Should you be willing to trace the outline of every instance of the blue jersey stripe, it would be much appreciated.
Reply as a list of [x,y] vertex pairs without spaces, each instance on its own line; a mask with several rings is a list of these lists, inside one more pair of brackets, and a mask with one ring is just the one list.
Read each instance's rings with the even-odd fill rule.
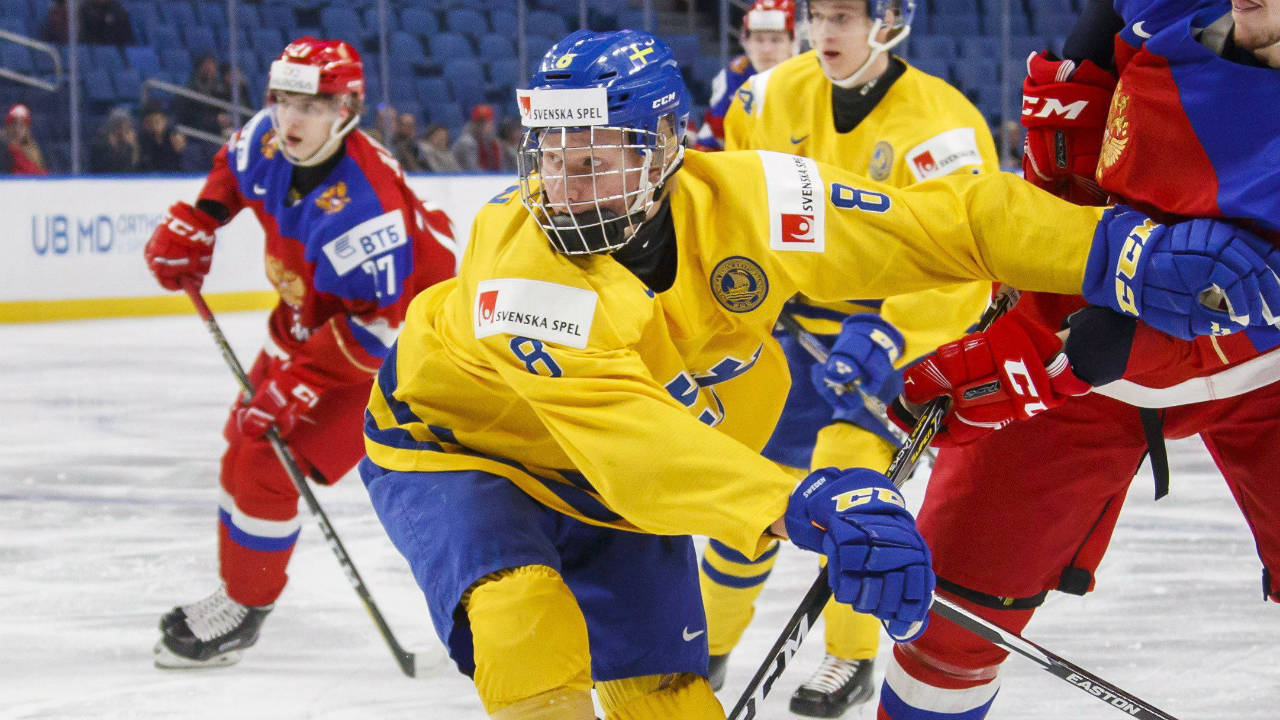
[[[398,386],[398,379],[396,366],[397,350],[397,344],[393,343],[384,360],[377,376],[377,386],[397,423],[401,425],[416,424],[425,424],[408,405],[394,397],[394,391]],[[435,434],[440,437],[439,433]]]
[[443,448],[439,443],[432,441],[424,441],[416,439],[406,430],[398,426],[384,429],[380,428],[370,412],[366,410],[365,417],[364,434],[370,440],[380,445],[402,449],[435,452],[442,452]]
[[[623,518],[605,506],[594,494],[594,489],[582,474],[565,470],[556,471],[565,479],[548,478],[538,475],[519,462],[508,458],[476,452],[458,444],[453,431],[448,428],[432,425],[426,425],[431,432],[442,441],[451,445],[448,453],[482,458],[503,464],[537,480],[564,502],[572,507],[584,517],[601,522],[621,522]],[[379,428],[371,413],[365,412],[365,436],[374,442],[388,447],[429,452],[447,452],[439,442],[417,440],[407,431],[399,427],[385,429]],[[384,363],[384,371],[393,363]]]

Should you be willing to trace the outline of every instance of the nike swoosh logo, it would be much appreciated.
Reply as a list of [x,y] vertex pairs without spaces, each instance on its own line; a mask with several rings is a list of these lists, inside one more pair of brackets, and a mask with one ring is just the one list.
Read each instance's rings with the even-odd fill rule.
[[682,635],[685,642],[690,642],[705,633],[705,630],[700,630],[696,632],[690,632],[687,626],[685,626],[682,631]]
[[258,184],[253,184],[253,191],[258,195],[265,195],[268,189]]
[[1139,21],[1133,25],[1132,30],[1134,34],[1145,39],[1153,36],[1144,29],[1145,21]]
[[795,145],[800,143],[807,139],[808,134],[805,135],[798,138],[790,137],[791,144]]

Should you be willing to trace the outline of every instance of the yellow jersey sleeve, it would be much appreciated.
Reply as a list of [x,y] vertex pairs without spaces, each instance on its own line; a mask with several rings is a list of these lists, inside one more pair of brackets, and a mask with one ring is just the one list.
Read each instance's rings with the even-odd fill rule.
[[[700,233],[725,239],[727,228],[743,224],[724,215],[740,214],[752,219],[759,254],[771,267],[766,271],[787,277],[786,286],[823,302],[852,298],[880,298],[973,280],[1003,281],[1021,289],[1060,293],[1079,293],[1095,228],[1104,208],[1077,206],[1061,200],[1008,173],[951,175],[899,189],[807,158],[764,151],[721,153],[715,167],[719,187],[710,194],[736,198],[736,203],[722,200],[700,216]],[[708,158],[695,156],[686,163],[706,163]],[[745,232],[735,227],[732,236],[741,237]]]

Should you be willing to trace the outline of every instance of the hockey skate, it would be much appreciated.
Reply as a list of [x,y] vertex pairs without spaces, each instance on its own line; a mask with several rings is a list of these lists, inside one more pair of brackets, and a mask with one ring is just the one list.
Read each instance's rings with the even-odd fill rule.
[[718,692],[723,688],[726,679],[728,654],[720,655],[711,655],[709,659],[708,680],[713,691]]
[[809,717],[838,718],[851,707],[869,700],[874,695],[874,659],[856,660],[843,659],[828,654],[813,675],[795,691],[790,700],[790,712]]
[[154,649],[154,663],[158,668],[177,669],[219,667],[235,664],[241,659],[242,650],[251,646],[256,642],[262,622],[274,606],[245,606],[233,600],[226,594],[225,587],[220,586],[211,596],[192,604],[176,607],[160,619],[162,637]]

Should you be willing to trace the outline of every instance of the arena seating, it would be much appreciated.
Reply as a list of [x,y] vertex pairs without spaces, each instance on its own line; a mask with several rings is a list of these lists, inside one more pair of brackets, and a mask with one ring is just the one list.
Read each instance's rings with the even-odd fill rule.
[[[474,102],[492,102],[500,116],[510,113],[510,89],[527,78],[541,53],[557,38],[579,24],[578,5],[554,0],[528,0],[526,43],[530,67],[519,68],[517,54],[519,30],[512,0],[393,0],[388,3],[390,74],[383,88],[379,58],[379,13],[375,0],[243,0],[237,4],[237,52],[251,96],[246,103],[260,105],[266,68],[288,39],[307,32],[346,39],[365,53],[371,106],[384,102],[419,114],[421,122],[442,122],[457,132]],[[973,100],[993,124],[999,120],[1003,82],[1008,81],[1008,100],[1016,111],[1018,80],[1028,53],[1046,47],[1058,48],[1073,23],[1079,0],[1009,0],[1011,36],[1006,56],[1002,57],[1002,0],[920,0],[912,35],[901,52],[912,63],[955,84]],[[83,47],[78,56],[85,146],[112,107],[138,105],[141,84],[150,78],[186,85],[194,60],[209,52],[221,61],[229,58],[231,38],[224,3],[213,0],[124,0],[138,44],[126,47]],[[67,115],[68,92],[49,93],[0,79],[0,105],[26,101],[37,117],[36,134],[57,170],[68,168]],[[699,33],[664,35],[681,61],[700,114],[719,66],[718,47],[701,39],[716,36],[710,27]],[[52,0],[0,0],[0,28],[38,37]],[[588,18],[594,30],[641,25],[639,0],[590,0]],[[48,57],[0,40],[0,65],[22,72],[51,73]],[[703,24],[712,16],[697,14]]]

